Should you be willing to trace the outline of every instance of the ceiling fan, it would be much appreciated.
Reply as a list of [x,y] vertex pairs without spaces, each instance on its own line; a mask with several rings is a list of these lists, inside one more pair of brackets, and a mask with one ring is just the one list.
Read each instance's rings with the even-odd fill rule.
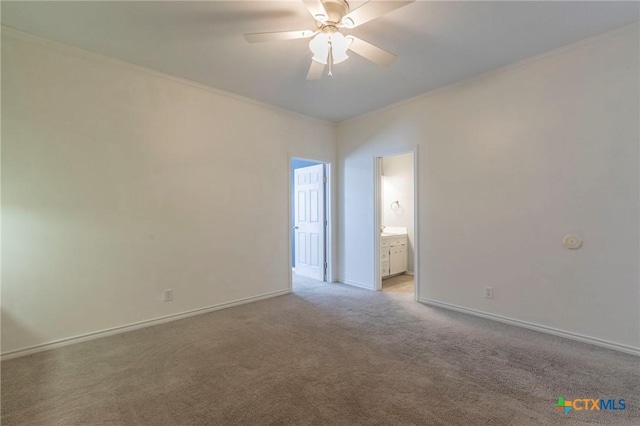
[[348,58],[347,51],[351,51],[380,66],[388,66],[396,59],[396,55],[351,35],[344,35],[339,31],[344,28],[349,29],[355,28],[381,16],[415,1],[368,1],[354,10],[350,10],[349,3],[345,0],[302,0],[314,19],[317,29],[293,31],[253,33],[243,35],[245,39],[251,43],[309,38],[313,37],[309,44],[313,56],[306,80],[316,80],[321,78],[327,64],[329,68],[328,76],[332,76],[332,67]]

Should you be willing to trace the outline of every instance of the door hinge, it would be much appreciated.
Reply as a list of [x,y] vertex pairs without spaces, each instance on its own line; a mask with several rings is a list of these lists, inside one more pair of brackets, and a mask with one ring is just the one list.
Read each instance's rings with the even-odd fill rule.
[[325,261],[324,265],[324,269],[326,270],[328,266],[328,265]]
[[325,183],[327,183],[327,178],[325,175],[323,178],[323,183],[327,184]]
[[325,220],[325,226],[328,226],[328,220]]

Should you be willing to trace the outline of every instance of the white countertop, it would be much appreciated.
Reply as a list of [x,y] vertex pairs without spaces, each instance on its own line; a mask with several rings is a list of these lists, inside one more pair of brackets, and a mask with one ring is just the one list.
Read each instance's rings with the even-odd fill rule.
[[407,228],[403,227],[384,227],[384,229],[381,233],[382,238],[383,237],[398,236],[406,236],[407,234]]
[[407,236],[407,234],[405,233],[388,233],[384,232],[380,234],[382,235],[380,236],[385,237],[394,237],[403,236]]

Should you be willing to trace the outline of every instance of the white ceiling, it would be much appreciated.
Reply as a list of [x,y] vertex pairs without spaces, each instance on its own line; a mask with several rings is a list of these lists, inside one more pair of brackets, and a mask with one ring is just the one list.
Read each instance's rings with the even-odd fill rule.
[[[640,3],[634,2],[531,2],[503,1],[493,2],[419,1],[346,33],[351,33],[398,55],[397,61],[387,68],[380,68],[354,54],[346,61],[334,67],[334,76],[315,81],[305,80],[311,56],[305,40],[247,44],[242,33],[307,29],[313,28],[313,20],[300,0],[264,1],[91,1],[67,2],[1,1],[1,21],[3,25],[133,63],[307,115],[338,122],[535,55],[639,20]],[[351,1],[352,8],[363,2]]]

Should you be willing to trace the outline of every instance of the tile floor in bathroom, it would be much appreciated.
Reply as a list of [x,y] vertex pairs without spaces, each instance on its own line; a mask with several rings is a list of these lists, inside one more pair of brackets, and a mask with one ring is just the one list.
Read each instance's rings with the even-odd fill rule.
[[414,293],[414,277],[411,275],[403,274],[382,280],[382,292],[405,293]]

